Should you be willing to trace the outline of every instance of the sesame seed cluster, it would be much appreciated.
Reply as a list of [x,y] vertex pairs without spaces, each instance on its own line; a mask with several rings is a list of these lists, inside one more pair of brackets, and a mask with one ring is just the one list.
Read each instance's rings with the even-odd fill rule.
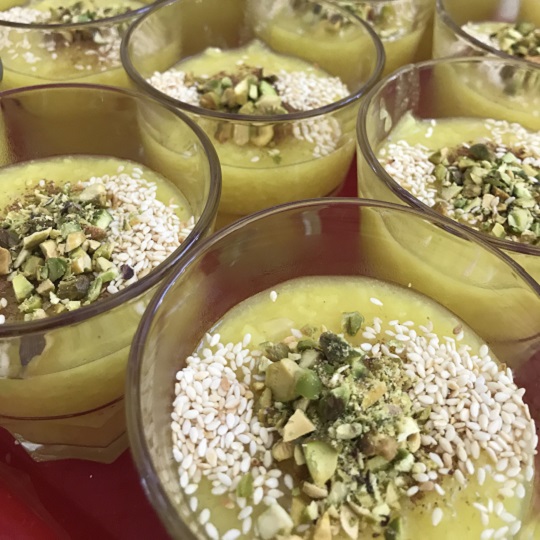
[[[253,528],[253,507],[261,504],[272,505],[284,495],[283,486],[290,490],[293,486],[292,478],[273,466],[271,450],[273,439],[272,431],[261,425],[254,410],[255,399],[250,384],[261,376],[252,374],[257,371],[257,361],[261,353],[247,349],[251,339],[248,333],[240,343],[221,344],[219,334],[207,335],[207,346],[199,353],[188,357],[186,367],[176,374],[174,409],[172,417],[173,457],[178,464],[179,482],[186,495],[190,496],[189,505],[192,512],[198,512],[198,520],[210,538],[217,539],[234,540],[243,534],[249,536]],[[202,508],[195,494],[203,477],[210,482],[212,496],[228,495],[230,509],[235,509],[240,524],[238,529],[232,529],[221,535],[211,520],[212,514],[208,508]],[[236,491],[243,475],[250,471],[253,477],[253,493],[250,500],[237,496]]]
[[[482,487],[489,477],[499,487],[487,495],[477,491],[474,506],[484,527],[481,539],[512,538],[521,528],[521,516],[514,515],[506,503],[512,499],[524,499],[533,476],[537,441],[534,422],[523,399],[524,391],[516,386],[510,369],[496,363],[484,343],[475,354],[463,341],[465,334],[461,327],[456,328],[453,335],[441,337],[434,330],[432,323],[416,326],[413,321],[389,321],[387,330],[383,330],[382,320],[376,317],[371,325],[363,328],[361,350],[373,357],[384,356],[403,360],[403,371],[414,383],[409,393],[413,408],[420,412],[429,408],[429,417],[421,429],[421,448],[412,466],[413,485],[407,488],[406,495],[413,500],[423,492],[435,492],[440,496],[431,508],[432,526],[437,527],[452,510],[452,493],[446,494],[451,480],[464,489],[473,479]],[[275,428],[266,428],[259,419],[256,393],[264,376],[258,368],[268,360],[259,349],[249,347],[251,336],[247,333],[242,342],[223,344],[219,334],[206,334],[206,345],[200,352],[188,357],[186,367],[177,372],[172,417],[173,456],[178,465],[180,487],[189,498],[189,507],[211,539],[264,538],[257,519],[263,509],[281,505],[288,512],[285,504],[296,483],[290,474],[284,474],[272,455]],[[202,505],[197,495],[198,487],[209,481],[212,495],[224,497],[226,510],[236,513],[238,527],[224,531],[216,523],[217,511]],[[242,478],[249,473],[253,476],[253,488],[245,498],[241,490]],[[301,331],[291,328],[291,334],[284,342],[291,346],[304,337]],[[291,534],[303,535],[310,529],[310,525],[298,525]]]
[[[322,77],[315,74],[303,71],[288,72],[281,69],[276,75],[276,89],[283,103],[296,111],[307,111],[323,107],[348,96],[350,92],[344,83],[338,77]],[[331,153],[336,149],[341,137],[341,130],[338,120],[330,115],[326,117],[293,122],[292,134],[296,139],[307,142],[313,145],[313,157],[322,157]],[[195,86],[185,72],[176,68],[172,68],[164,72],[155,72],[146,81],[156,89],[178,100],[194,106],[200,106],[200,97]]]
[[107,291],[112,294],[121,290],[145,276],[172,254],[190,233],[194,225],[194,217],[190,218],[187,223],[182,223],[175,211],[179,206],[172,204],[165,204],[156,197],[157,185],[144,179],[142,169],[135,167],[130,174],[123,172],[124,168],[120,165],[117,174],[91,178],[82,185],[103,184],[108,192],[113,194],[117,202],[116,207],[109,210],[113,220],[109,227],[108,238],[115,246],[111,258],[112,262],[119,267],[127,264],[133,271],[133,275],[127,278],[121,275],[107,286]]
[[[99,37],[88,46],[83,47],[81,43],[73,43],[67,36],[63,37],[59,32],[42,30],[33,32],[26,29],[21,29],[4,27],[0,28],[0,47],[4,61],[9,60],[15,61],[22,59],[29,65],[32,72],[37,72],[39,63],[50,59],[57,61],[66,54],[71,53],[74,59],[73,68],[79,71],[104,71],[121,66],[120,53],[120,48],[122,36],[117,25],[99,26]],[[52,10],[37,10],[30,7],[22,7],[18,6],[0,12],[0,20],[26,24],[40,24],[47,23],[52,17]],[[39,41],[35,40],[37,32],[41,33]]]

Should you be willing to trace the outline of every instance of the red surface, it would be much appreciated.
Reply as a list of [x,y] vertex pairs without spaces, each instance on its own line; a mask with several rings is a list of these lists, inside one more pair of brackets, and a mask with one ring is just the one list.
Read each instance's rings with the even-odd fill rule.
[[[169,538],[164,530],[144,494],[129,452],[125,453],[111,465],[105,465],[75,460],[41,463],[33,462],[8,433],[0,429],[0,540],[137,540],[142,539],[165,540]],[[354,164],[339,196],[356,196],[356,177]]]

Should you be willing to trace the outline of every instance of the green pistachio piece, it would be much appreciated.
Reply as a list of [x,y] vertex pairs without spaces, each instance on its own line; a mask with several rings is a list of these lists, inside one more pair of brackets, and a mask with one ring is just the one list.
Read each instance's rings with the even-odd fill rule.
[[499,238],[505,238],[506,234],[504,227],[499,223],[495,223],[491,229],[491,233],[495,236]]
[[48,270],[48,279],[54,282],[63,277],[68,269],[68,264],[67,260],[58,257],[49,258],[46,262],[46,266]]
[[310,338],[306,338],[304,339],[300,339],[297,344],[297,351],[300,352],[311,349],[317,349],[319,345],[316,341]]
[[70,221],[63,223],[60,228],[61,235],[65,238],[71,233],[81,231],[81,228],[79,224],[73,221]]
[[33,255],[29,257],[22,266],[22,271],[25,277],[32,278],[37,278],[37,276],[39,269],[43,265],[45,261],[41,257],[33,256]]
[[53,240],[46,240],[39,245],[40,249],[45,257],[45,259],[53,258],[58,257],[58,247],[57,243]]
[[40,295],[36,294],[29,297],[22,302],[19,306],[19,310],[23,313],[30,313],[42,307],[42,300]]
[[47,296],[50,292],[55,290],[55,286],[53,282],[48,279],[44,279],[39,285],[36,289],[37,293],[43,296]]
[[280,343],[274,344],[269,342],[261,344],[261,345],[266,357],[275,362],[288,357],[290,350],[288,346],[284,343]]
[[113,244],[109,243],[105,242],[107,243],[102,243],[95,251],[93,255],[94,261],[98,258],[102,257],[106,259],[110,259],[112,256],[113,251],[114,247]]
[[18,234],[13,231],[8,229],[0,228],[0,246],[4,248],[8,249],[12,248],[16,246],[20,243],[20,238]]
[[[493,159],[493,155],[487,145],[481,143],[472,145],[469,149],[468,154],[471,158],[477,160],[485,160],[490,161]],[[471,164],[474,165],[474,163]]]
[[37,246],[46,240],[49,236],[52,229],[49,228],[44,230],[36,232],[28,236],[23,239],[23,248],[30,250]]
[[368,375],[369,371],[368,367],[365,364],[362,358],[359,357],[354,359],[351,364],[351,372],[354,378],[359,379],[366,377]]
[[103,284],[103,280],[98,276],[92,283],[89,288],[87,293],[86,300],[87,303],[91,303],[97,300],[102,290]]
[[12,284],[15,296],[17,301],[21,302],[31,295],[30,294],[34,291],[34,287],[31,282],[26,279],[22,274],[17,274],[13,277]]
[[357,311],[352,312],[345,312],[342,314],[341,325],[342,330],[347,334],[351,336],[355,336],[361,328],[361,327],[364,322],[364,317]]
[[115,280],[119,275],[120,274],[118,268],[115,266],[113,266],[106,271],[100,274],[98,277],[100,277],[103,283],[106,283]]
[[110,224],[113,220],[111,214],[105,210],[99,210],[94,216],[92,223],[95,227],[102,229],[107,229]]
[[80,231],[76,231],[78,232],[73,232],[68,234],[66,238],[65,249],[66,252],[70,252],[82,246],[86,239],[84,232]]
[[320,379],[315,372],[309,369],[305,369],[300,375],[296,381],[295,390],[296,394],[311,400],[317,399],[322,391],[322,384]]
[[253,477],[251,473],[246,473],[241,479],[237,486],[236,491],[237,497],[242,498],[249,498],[253,495],[254,489],[253,481],[254,481]]
[[56,294],[60,299],[81,300],[85,298],[90,288],[91,282],[90,277],[84,274],[81,274],[76,277],[61,281],[58,285]]
[[71,258],[71,271],[75,274],[82,274],[86,272],[90,272],[92,269],[92,260],[88,254],[81,248],[78,248],[70,254]]
[[320,348],[329,362],[334,363],[339,363],[350,357],[354,350],[344,339],[333,333],[329,332],[323,332],[319,339],[319,344]]

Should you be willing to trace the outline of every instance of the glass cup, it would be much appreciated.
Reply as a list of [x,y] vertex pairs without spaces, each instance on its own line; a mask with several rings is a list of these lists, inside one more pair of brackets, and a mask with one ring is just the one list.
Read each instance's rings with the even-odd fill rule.
[[[468,23],[509,23],[528,22],[540,27],[540,13],[537,0],[477,0],[473,1],[461,0],[437,0],[433,41],[433,58],[438,58],[450,56],[468,56],[493,55],[507,59],[516,58],[500,50],[489,43],[489,39],[479,35],[474,36],[469,29],[462,28]],[[523,61],[538,67],[538,60],[534,62]]]
[[403,65],[431,58],[432,49],[433,19],[435,5],[433,0],[373,0],[369,1],[357,0],[335,0],[336,4],[347,9],[356,15],[370,23],[381,39],[385,49],[386,61],[383,75],[391,73]]
[[[399,185],[384,168],[377,158],[377,154],[396,125],[402,120],[459,118],[466,119],[489,118],[518,123],[531,131],[540,131],[540,71],[518,61],[484,57],[478,58],[436,60],[405,67],[380,83],[366,97],[359,115],[357,127],[358,141],[358,193],[362,197],[410,205],[429,215],[436,212]],[[540,283],[540,248],[485,235],[486,240],[506,252]],[[447,222],[451,222],[450,218],[443,217]]]
[[[216,154],[204,133],[181,113],[152,99],[127,90],[79,84],[40,86],[0,93],[0,167],[54,156],[73,155],[108,157],[134,161],[148,167],[164,177],[184,195],[196,220],[192,232],[170,257],[139,281],[115,294],[78,310],[35,321],[7,323],[0,326],[0,425],[12,433],[37,461],[72,457],[107,462],[114,460],[126,447],[123,394],[128,350],[139,320],[156,287],[180,256],[212,231],[219,199],[220,171]],[[40,118],[35,111],[36,102],[44,110],[50,102],[70,101],[74,96],[85,101],[85,129],[81,129],[80,115]],[[17,196],[12,187],[1,184],[0,191],[4,196]],[[165,126],[166,133],[148,129],[153,121]]]
[[[370,27],[348,12],[325,1],[297,2],[293,0],[277,3],[272,0],[185,0],[164,3],[144,16],[130,29],[122,46],[122,59],[127,72],[139,89],[186,112],[206,131],[216,148],[222,166],[223,189],[218,218],[223,223],[276,204],[311,197],[325,196],[337,190],[344,180],[353,159],[355,139],[353,125],[360,99],[379,77],[384,66],[384,49],[379,39]],[[180,62],[201,53],[209,48],[219,48],[224,52],[244,46],[255,38],[275,52],[307,61],[342,79],[352,93],[346,98],[321,108],[300,112],[267,116],[244,115],[208,110],[173,98],[153,87],[147,80],[155,71],[163,72]],[[240,142],[235,134],[264,132],[285,134],[280,141],[268,143]],[[328,142],[321,143],[321,138],[312,131],[331,133]]]
[[[122,0],[131,11],[106,18],[87,22],[58,24],[13,22],[9,20],[3,20],[0,11],[0,55],[4,69],[0,89],[5,90],[48,83],[77,82],[129,87],[129,81],[122,67],[120,57],[120,45],[122,37],[132,22],[151,8],[149,0]],[[22,6],[20,0],[10,0],[2,3],[2,11],[12,8],[25,10],[34,9],[34,4]],[[26,20],[27,16],[12,14],[9,18],[15,20]],[[60,103],[54,108],[61,111],[65,103]],[[75,102],[82,105],[80,101]]]
[[[206,332],[232,308],[249,297],[291,279],[307,276],[364,276],[399,285],[421,293],[449,309],[488,343],[499,359],[519,372],[540,349],[540,287],[513,261],[480,238],[441,219],[406,207],[374,201],[331,198],[291,203],[250,216],[219,232],[181,259],[145,312],[131,349],[126,388],[128,428],[132,452],[148,497],[172,538],[187,540],[206,537],[178,482],[178,465],[172,457],[171,415],[176,374],[204,337]],[[441,253],[446,253],[447,272],[426,272],[426,268],[442,267]],[[539,385],[537,376],[528,390],[533,397]],[[463,302],[463,290],[470,296],[470,302]]]

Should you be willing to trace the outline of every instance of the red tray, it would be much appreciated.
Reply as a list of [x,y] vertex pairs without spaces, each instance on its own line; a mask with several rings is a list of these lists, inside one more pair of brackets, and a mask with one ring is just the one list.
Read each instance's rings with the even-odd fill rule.
[[[106,465],[76,460],[68,460],[44,463],[35,463],[5,430],[0,429],[0,540],[127,540],[140,539],[165,540],[169,538],[145,496],[129,452],[125,452],[114,464]],[[353,164],[339,196],[356,197],[356,168]]]

